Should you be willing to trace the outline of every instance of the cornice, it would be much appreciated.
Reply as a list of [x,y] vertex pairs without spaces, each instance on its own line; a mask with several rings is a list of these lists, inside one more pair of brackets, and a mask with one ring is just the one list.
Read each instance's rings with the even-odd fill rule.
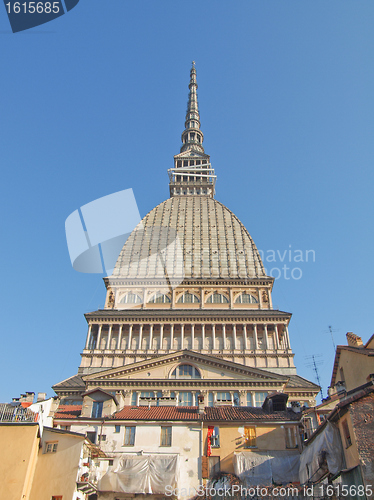
[[276,322],[285,323],[289,321],[292,315],[291,313],[277,310],[249,310],[201,309],[177,309],[166,308],[164,309],[126,309],[122,310],[112,309],[104,309],[84,314],[87,322],[116,323],[135,323],[162,322],[167,324],[180,322],[189,323],[201,323],[208,324],[214,322],[225,323],[229,322],[238,323],[253,323]]

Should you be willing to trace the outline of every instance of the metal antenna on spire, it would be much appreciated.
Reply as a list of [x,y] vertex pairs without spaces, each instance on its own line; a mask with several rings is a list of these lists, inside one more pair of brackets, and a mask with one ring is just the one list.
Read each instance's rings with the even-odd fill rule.
[[323,361],[316,358],[320,358],[323,356],[321,355],[316,355],[312,354],[314,355],[306,356],[305,359],[310,360],[310,363],[305,366],[312,368],[315,374],[316,379],[318,384],[321,388],[320,393],[321,391],[321,397],[323,400],[323,391],[321,383],[319,374],[318,367],[319,366],[323,364]]

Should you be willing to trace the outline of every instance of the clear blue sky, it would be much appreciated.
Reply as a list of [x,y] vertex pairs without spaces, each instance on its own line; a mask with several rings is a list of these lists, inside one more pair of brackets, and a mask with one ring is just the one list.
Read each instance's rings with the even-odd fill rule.
[[277,279],[273,294],[275,306],[293,313],[289,331],[299,374],[314,381],[314,375],[304,358],[311,354],[322,354],[320,372],[325,395],[330,381],[334,352],[328,326],[332,324],[336,344],[344,344],[346,331],[354,331],[366,341],[373,332],[372,303],[373,264],[374,56],[374,1],[312,0],[211,0],[182,2],[177,0],[81,0],[76,8],[57,20],[24,33],[12,34],[5,11],[0,8],[1,78],[0,82],[1,232],[2,237],[1,298],[2,305],[0,367],[2,383],[0,401],[7,401],[25,391],[45,391],[52,395],[52,385],[76,373],[87,332],[84,313],[103,306],[105,289],[100,275],[79,274],[71,268],[63,227],[66,217],[83,204],[122,189],[133,188],[141,216],[168,197],[167,169],[173,166],[173,155],[179,152],[187,100],[190,63],[196,61],[204,145],[218,176],[216,198],[230,208],[245,224],[259,249],[266,250],[315,250],[315,262],[293,263],[265,262],[266,267],[301,267],[302,277],[298,280]]

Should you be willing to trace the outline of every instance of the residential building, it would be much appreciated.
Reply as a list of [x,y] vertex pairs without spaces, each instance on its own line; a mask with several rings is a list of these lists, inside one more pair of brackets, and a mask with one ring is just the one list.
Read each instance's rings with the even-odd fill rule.
[[[17,397],[11,404],[0,405],[0,498],[16,500],[88,500],[90,494],[95,492],[96,488],[83,476],[86,471],[84,463],[90,460],[92,450],[97,448],[95,454],[105,454],[88,441],[84,434],[80,434],[59,428],[45,426],[42,412],[30,410],[33,406],[31,397],[24,408]],[[52,407],[51,402],[47,400],[47,407]],[[40,410],[40,405],[36,403],[36,410]]]
[[329,395],[318,407],[307,410],[303,415],[304,435],[306,439],[301,457],[300,478],[302,482],[321,484],[332,484],[336,494],[354,499],[373,498],[374,473],[373,472],[374,456],[372,445],[374,441],[374,424],[373,420],[374,408],[374,365],[373,360],[374,350],[373,335],[364,346],[361,338],[350,332],[347,335],[348,346],[337,346]]

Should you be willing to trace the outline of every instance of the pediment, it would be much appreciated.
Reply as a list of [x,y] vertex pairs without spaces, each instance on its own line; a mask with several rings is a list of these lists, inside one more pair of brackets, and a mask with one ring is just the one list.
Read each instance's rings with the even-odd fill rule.
[[198,151],[192,150],[186,150],[174,156],[174,158],[179,159],[181,159],[193,157],[195,158],[198,157],[202,159],[206,159],[210,156],[206,154]]
[[226,380],[268,383],[285,383],[289,380],[287,376],[277,374],[217,358],[213,356],[202,354],[187,350],[183,350],[154,358],[107,370],[84,376],[83,378],[86,383],[92,384],[106,381],[141,380],[161,380],[170,379],[172,371],[180,364],[189,364],[196,367],[200,371],[202,380],[222,381]]

